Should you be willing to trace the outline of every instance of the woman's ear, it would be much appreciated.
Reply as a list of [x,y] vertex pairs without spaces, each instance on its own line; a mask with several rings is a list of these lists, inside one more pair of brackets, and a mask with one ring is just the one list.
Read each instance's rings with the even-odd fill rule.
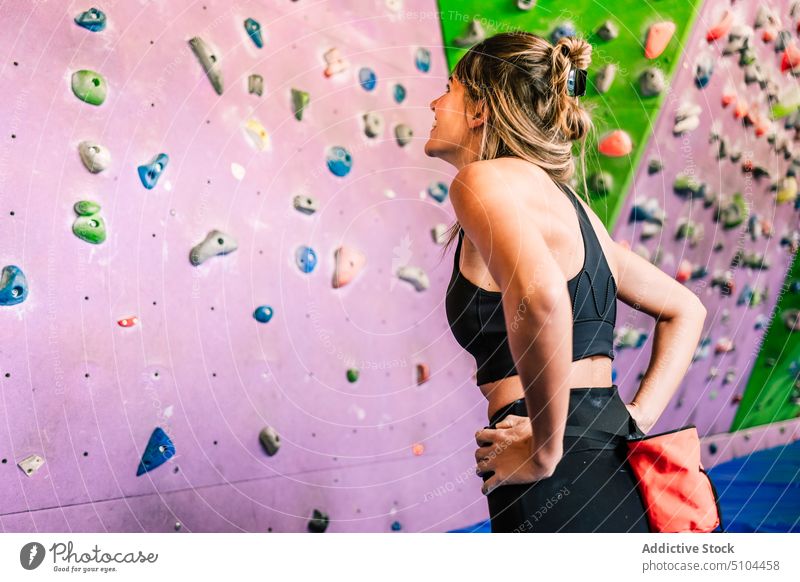
[[486,106],[485,102],[479,106],[473,109],[468,115],[467,121],[469,129],[475,129],[479,127],[485,123],[487,119],[488,113],[488,109]]

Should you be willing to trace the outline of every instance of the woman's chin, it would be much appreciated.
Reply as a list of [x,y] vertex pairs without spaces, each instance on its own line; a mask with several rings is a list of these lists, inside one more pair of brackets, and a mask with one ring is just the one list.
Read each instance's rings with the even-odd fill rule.
[[433,138],[429,138],[424,147],[424,151],[427,156],[432,157],[440,157],[440,149],[438,146],[437,141]]

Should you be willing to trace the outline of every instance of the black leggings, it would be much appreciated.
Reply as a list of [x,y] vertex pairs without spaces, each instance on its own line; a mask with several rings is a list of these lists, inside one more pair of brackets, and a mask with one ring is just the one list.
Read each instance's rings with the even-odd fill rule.
[[[530,484],[499,486],[487,495],[492,532],[649,532],[645,509],[633,475],[626,459],[625,436],[644,436],[627,410],[615,384],[610,387],[571,388],[567,425],[606,431],[620,435],[614,450],[599,450],[605,443],[583,437],[564,436],[564,454],[551,476]],[[491,429],[509,414],[528,416],[524,399],[519,399],[505,406],[494,414],[490,422]],[[493,473],[489,472],[483,476],[485,482]]]

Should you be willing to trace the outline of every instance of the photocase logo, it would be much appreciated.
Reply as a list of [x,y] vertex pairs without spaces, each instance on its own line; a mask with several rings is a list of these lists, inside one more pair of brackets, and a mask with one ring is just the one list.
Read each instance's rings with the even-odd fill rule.
[[30,542],[23,546],[20,552],[20,562],[23,568],[27,570],[34,570],[42,563],[45,557],[45,549],[43,545],[37,542]]

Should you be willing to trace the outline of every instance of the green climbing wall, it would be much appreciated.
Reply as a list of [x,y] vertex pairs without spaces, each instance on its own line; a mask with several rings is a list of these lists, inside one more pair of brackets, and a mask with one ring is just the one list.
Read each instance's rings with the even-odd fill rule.
[[[594,0],[577,0],[567,3],[556,0],[539,0],[531,11],[521,11],[512,0],[488,3],[481,0],[438,0],[448,63],[451,70],[468,48],[455,47],[453,40],[465,34],[471,20],[477,19],[488,36],[504,31],[525,30],[549,38],[552,31],[559,24],[571,21],[578,33],[593,45],[592,64],[589,69],[589,84],[583,103],[592,113],[597,132],[587,140],[587,171],[589,175],[598,170],[608,171],[613,178],[613,186],[606,196],[592,194],[592,207],[610,231],[616,219],[662,103],[668,92],[652,97],[641,97],[637,78],[648,65],[661,68],[667,80],[671,79],[680,54],[701,2],[697,0],[634,2],[627,0],[609,0],[601,3]],[[668,46],[658,58],[650,60],[644,56],[644,46],[648,28],[653,22],[675,21],[677,29]],[[607,132],[620,128],[629,134],[633,143],[631,155],[613,158],[597,154],[597,140]],[[611,89],[605,94],[598,93],[592,82],[598,69],[608,63],[617,64],[617,74]],[[619,29],[618,37],[609,41],[603,40],[594,33],[607,20],[613,21]]]
[[793,331],[784,323],[782,315],[800,309],[800,263],[796,253],[792,267],[780,291],[780,297],[749,379],[741,402],[731,428],[734,431],[794,418],[800,416],[800,390],[796,385],[800,372],[797,365],[800,361],[800,343],[793,336],[799,332]]

